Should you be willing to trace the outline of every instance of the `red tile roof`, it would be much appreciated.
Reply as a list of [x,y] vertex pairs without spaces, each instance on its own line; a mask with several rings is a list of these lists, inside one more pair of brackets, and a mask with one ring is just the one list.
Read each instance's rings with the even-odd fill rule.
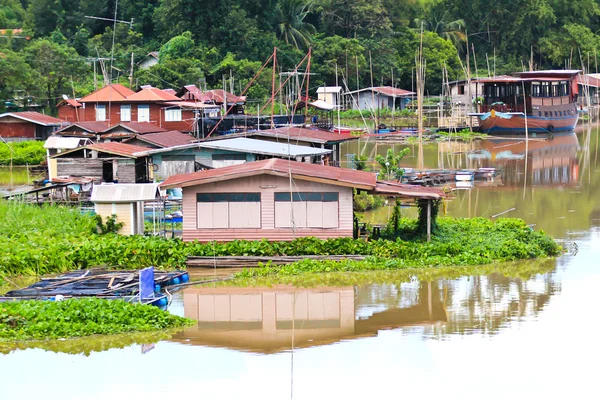
[[118,102],[126,101],[128,97],[135,94],[132,90],[122,85],[118,84],[110,84],[84,97],[79,100],[80,103],[93,102],[107,102],[111,101]]
[[150,88],[145,88],[140,91],[129,96],[127,98],[128,101],[146,101],[150,102],[163,101],[177,101],[182,100],[174,95],[160,89],[153,87],[148,87]]
[[34,123],[39,125],[48,126],[62,126],[69,123],[62,120],[43,114],[37,112],[27,111],[25,112],[12,112],[0,114],[0,118],[11,117]]
[[117,128],[121,127],[133,133],[139,134],[143,134],[161,132],[165,132],[168,130],[166,129],[147,122],[122,122],[105,129],[102,133],[109,133]]
[[252,162],[210,170],[201,171],[193,173],[176,175],[166,179],[161,185],[168,188],[193,186],[207,183],[263,174],[286,175],[291,169],[292,177],[297,179],[326,181],[334,185],[343,186],[349,186],[366,189],[374,188],[376,184],[376,177],[373,173],[342,168],[277,159],[267,159],[260,161]]
[[345,141],[358,139],[358,136],[344,133],[337,133],[319,129],[313,129],[298,127],[284,127],[258,131],[254,132],[250,132],[245,135],[250,136],[254,136],[271,137],[287,141],[288,134],[291,142],[297,141],[301,141],[321,144],[342,142]]
[[192,136],[178,131],[168,131],[166,132],[151,133],[143,135],[136,135],[135,138],[142,141],[164,148],[169,148],[167,147],[187,145],[197,140]]

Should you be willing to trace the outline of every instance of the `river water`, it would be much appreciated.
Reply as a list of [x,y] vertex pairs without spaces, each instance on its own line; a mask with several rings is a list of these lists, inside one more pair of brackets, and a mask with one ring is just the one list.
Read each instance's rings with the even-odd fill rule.
[[[597,365],[600,349],[596,336],[600,326],[592,307],[600,280],[600,165],[598,161],[598,131],[591,128],[545,140],[534,138],[527,145],[521,140],[487,140],[470,143],[445,143],[426,145],[423,152],[426,168],[496,166],[504,171],[494,182],[458,191],[446,208],[448,215],[489,217],[513,208],[506,216],[519,217],[556,237],[569,252],[557,259],[531,261],[500,266],[501,273],[466,276],[435,274],[427,279],[415,279],[405,272],[311,277],[299,282],[274,282],[236,287],[213,285],[188,289],[175,295],[170,312],[198,319],[198,326],[160,336],[133,335],[0,346],[0,399],[156,399],[189,397],[208,399],[357,399],[361,398],[530,399],[597,398]],[[347,153],[384,154],[390,145],[363,141],[348,146]],[[381,222],[388,215],[385,208],[363,216],[370,221]],[[402,161],[408,167],[418,163],[411,155]]]

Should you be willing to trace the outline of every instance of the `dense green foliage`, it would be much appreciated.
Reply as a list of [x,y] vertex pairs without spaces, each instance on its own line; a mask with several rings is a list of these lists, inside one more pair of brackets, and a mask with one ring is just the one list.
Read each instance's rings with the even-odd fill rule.
[[369,194],[365,191],[360,191],[354,194],[354,211],[365,211],[378,208],[385,204],[385,198],[382,196],[377,196]]
[[195,321],[173,315],[154,306],[128,303],[121,300],[107,300],[91,298],[71,299],[59,302],[47,301],[19,301],[3,303],[0,307],[0,341],[65,338],[86,336],[100,334],[104,335],[131,332],[147,332],[192,325]]
[[25,141],[23,142],[12,142],[8,143],[0,142],[0,165],[10,165],[12,160],[12,165],[37,165],[46,159],[46,151],[44,148],[44,142],[40,141]]
[[[7,30],[0,40],[0,107],[20,108],[34,102],[53,111],[63,94],[81,96],[94,89],[93,66],[97,66],[99,82],[111,79],[127,84],[134,53],[134,85],[151,84],[162,88],[205,83],[208,88],[221,88],[224,75],[238,94],[277,46],[281,70],[293,69],[310,45],[313,50],[311,87],[335,82],[337,64],[339,84],[353,90],[373,84],[412,88],[415,53],[422,37],[426,66],[426,94],[439,94],[443,69],[447,68],[450,81],[465,75],[467,46],[477,54],[470,58],[470,70],[482,74],[487,73],[486,55],[495,74],[513,72],[531,64],[538,68],[582,67],[590,56],[593,70],[596,50],[600,43],[597,27],[600,17],[598,0],[485,1],[481,0],[322,0],[206,0],[200,5],[192,0],[104,0],[100,1],[4,0],[0,3],[0,29],[20,28],[23,32]],[[268,67],[264,75],[247,94],[250,102],[264,102],[270,92],[271,75]],[[146,70],[135,67],[152,51],[160,51],[160,63]],[[117,4],[116,17],[123,21],[133,20],[132,25],[85,17],[114,18]],[[103,63],[91,61],[99,57],[109,59]]]
[[[302,273],[316,273],[342,271],[347,272],[378,270],[389,270],[438,266],[463,265],[479,265],[502,261],[510,261],[558,255],[561,249],[551,238],[541,232],[536,232],[529,228],[521,219],[501,219],[495,222],[480,218],[468,219],[440,218],[437,233],[430,242],[405,241],[399,238],[395,241],[381,240],[369,242],[355,254],[365,254],[373,256],[364,261],[349,260],[339,261],[316,261],[307,259],[288,265],[275,268],[268,266],[258,269],[247,270],[239,275],[243,277],[262,276],[271,274],[294,275]],[[417,230],[418,220],[402,220],[400,229],[408,236]]]
[[367,241],[342,238],[323,240],[312,238],[301,238],[288,242],[250,241],[238,240],[226,243],[185,243],[179,240],[166,240],[158,237],[122,236],[112,233],[97,235],[95,218],[64,207],[50,206],[39,207],[0,202],[0,247],[11,250],[0,254],[0,276],[45,274],[101,265],[120,268],[140,268],[152,265],[159,268],[184,268],[187,256],[254,255],[258,256],[297,255],[335,255],[352,254],[373,256],[372,268],[363,263],[326,263],[320,264],[307,261],[289,268],[325,270],[330,268],[347,270],[393,268],[403,268],[411,266],[456,265],[471,265],[557,255],[560,249],[554,241],[542,232],[534,232],[521,219],[501,219],[495,222],[480,218],[472,219],[441,218],[431,243],[424,242],[421,236],[415,234],[418,230],[418,220],[401,219],[398,224],[399,237],[396,241],[386,240]]

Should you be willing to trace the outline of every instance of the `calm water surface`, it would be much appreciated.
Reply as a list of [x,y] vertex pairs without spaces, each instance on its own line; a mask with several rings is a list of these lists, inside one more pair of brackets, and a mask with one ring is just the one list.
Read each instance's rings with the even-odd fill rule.
[[[161,399],[185,396],[207,399],[356,399],[363,398],[526,399],[598,398],[596,365],[600,352],[597,336],[600,323],[594,311],[600,280],[600,166],[597,156],[599,132],[585,129],[579,133],[530,142],[527,149],[521,141],[489,140],[467,144],[446,143],[424,147],[426,167],[462,167],[495,166],[505,169],[501,177],[490,184],[458,191],[446,209],[449,215],[488,217],[515,207],[507,216],[520,217],[555,236],[570,252],[555,260],[538,260],[504,266],[503,273],[469,276],[436,276],[426,280],[413,279],[405,273],[333,275],[307,279],[301,286],[280,282],[239,287],[208,286],[188,289],[177,294],[169,311],[197,319],[198,325],[180,332],[36,343],[32,349],[24,345],[0,346],[0,399],[16,398],[23,399]],[[384,153],[390,145],[359,142],[347,150]],[[364,216],[381,222],[386,209]],[[415,158],[406,158],[406,166],[416,165]]]

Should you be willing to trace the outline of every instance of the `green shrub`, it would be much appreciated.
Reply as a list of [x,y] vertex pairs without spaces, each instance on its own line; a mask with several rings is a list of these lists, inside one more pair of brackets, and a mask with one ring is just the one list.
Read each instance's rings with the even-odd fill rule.
[[46,159],[46,152],[43,141],[25,141],[23,142],[12,142],[8,143],[0,142],[0,165],[10,165],[12,157],[12,160],[13,165],[37,165]]

